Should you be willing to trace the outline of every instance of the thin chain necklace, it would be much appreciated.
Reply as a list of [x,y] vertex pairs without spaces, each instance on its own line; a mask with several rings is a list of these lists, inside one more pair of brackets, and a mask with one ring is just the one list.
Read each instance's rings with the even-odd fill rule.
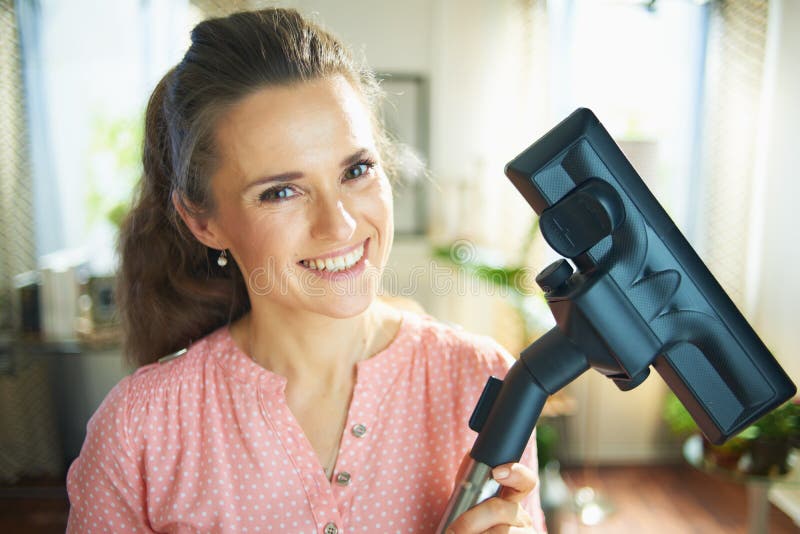
[[[327,461],[322,465],[325,476],[328,481],[332,481],[335,465],[338,457],[339,441],[335,445],[330,453]],[[259,365],[252,353],[251,349],[248,354],[253,362]]]
[[[340,438],[337,441],[331,452],[327,461],[322,465],[324,474],[329,481],[332,481],[340,444],[341,438],[346,420],[343,423],[339,433]],[[253,362],[260,365],[254,356],[254,350],[253,352],[249,333],[251,325],[252,317],[248,315],[247,322],[247,326],[246,330],[248,333],[247,340],[248,342],[247,353]],[[372,337],[366,345],[366,347],[370,347],[370,345],[378,335],[376,331],[373,331]],[[359,361],[364,358],[359,358]]]
[[346,424],[347,424],[347,413],[345,413],[345,418],[340,424],[337,433],[338,438],[329,456],[327,461],[323,466],[323,470],[328,480],[331,481],[334,474],[340,446]]
[[334,448],[330,457],[327,463],[323,468],[326,477],[329,481],[332,480],[334,470],[337,457],[338,457],[338,444]]

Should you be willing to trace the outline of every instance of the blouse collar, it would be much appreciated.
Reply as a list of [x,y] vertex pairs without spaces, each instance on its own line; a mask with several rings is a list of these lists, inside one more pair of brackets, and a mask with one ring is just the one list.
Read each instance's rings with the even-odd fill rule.
[[[283,392],[287,382],[286,378],[267,369],[258,364],[237,345],[230,332],[230,327],[226,325],[213,332],[207,339],[209,353],[229,376],[243,383],[266,386],[270,390]],[[388,367],[396,369],[409,357],[409,351],[404,350],[414,338],[412,325],[420,319],[412,312],[401,310],[401,324],[392,341],[383,349],[369,358],[357,363],[357,376],[361,378],[367,375],[383,378],[391,382],[393,377],[379,371]],[[382,379],[380,384],[374,384],[378,387],[389,386]]]

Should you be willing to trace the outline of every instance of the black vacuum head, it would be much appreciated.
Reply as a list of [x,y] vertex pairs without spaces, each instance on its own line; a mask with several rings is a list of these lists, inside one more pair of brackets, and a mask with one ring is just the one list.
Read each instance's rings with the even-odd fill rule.
[[541,232],[554,250],[575,262],[581,276],[594,273],[610,277],[638,314],[635,326],[628,324],[613,325],[623,331],[632,328],[649,330],[641,334],[658,341],[656,354],[644,355],[685,405],[706,436],[714,443],[722,443],[794,395],[796,388],[635,171],[598,119],[589,109],[578,109],[507,165],[505,173],[540,217]]

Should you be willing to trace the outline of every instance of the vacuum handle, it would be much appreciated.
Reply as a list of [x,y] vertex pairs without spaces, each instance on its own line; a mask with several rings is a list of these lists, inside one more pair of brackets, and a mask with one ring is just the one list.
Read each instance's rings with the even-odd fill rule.
[[470,420],[470,427],[479,433],[470,452],[471,462],[465,475],[457,483],[437,531],[441,534],[461,514],[478,503],[485,495],[486,483],[490,478],[492,468],[502,464],[519,461],[530,439],[548,396],[562,388],[588,369],[586,356],[556,327],[555,327],[524,350],[502,381],[490,377]]

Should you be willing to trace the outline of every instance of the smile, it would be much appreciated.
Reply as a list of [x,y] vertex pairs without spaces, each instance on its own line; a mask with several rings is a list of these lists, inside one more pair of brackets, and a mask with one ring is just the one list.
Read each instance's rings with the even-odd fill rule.
[[338,256],[321,259],[312,259],[302,260],[300,263],[307,268],[321,271],[336,272],[346,270],[350,268],[357,263],[363,257],[364,251],[364,243],[362,243],[346,254]]

